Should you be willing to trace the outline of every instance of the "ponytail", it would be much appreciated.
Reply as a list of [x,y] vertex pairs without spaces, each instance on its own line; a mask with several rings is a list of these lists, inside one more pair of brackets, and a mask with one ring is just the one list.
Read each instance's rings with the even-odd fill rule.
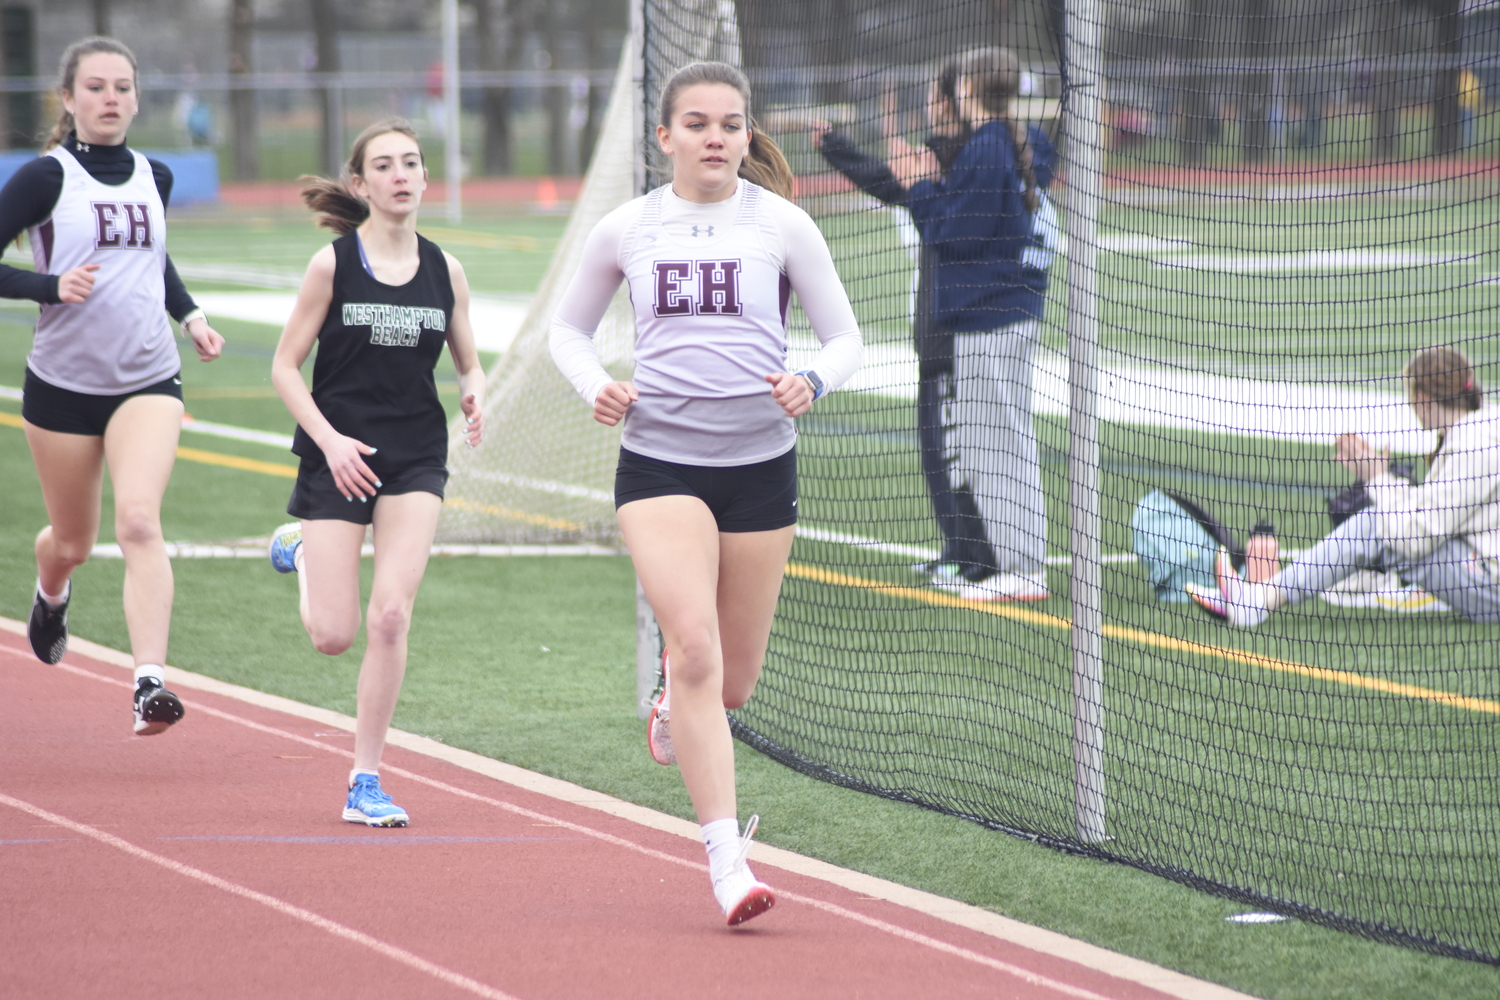
[[397,117],[388,117],[368,126],[354,141],[351,152],[338,180],[312,175],[303,175],[297,179],[305,184],[299,194],[305,205],[315,213],[318,225],[341,235],[348,235],[370,216],[369,204],[353,192],[350,183],[355,176],[363,176],[364,161],[368,144],[378,136],[394,132],[407,136],[417,143],[421,155],[420,141],[414,128],[407,120]]
[[[131,65],[133,75],[138,72],[137,60],[130,49],[118,40],[102,36],[96,36],[74,42],[64,52],[60,61],[59,80],[57,88],[59,94],[72,95],[79,63],[84,56],[99,53],[122,55]],[[45,138],[42,150],[43,154],[62,144],[75,128],[74,116],[62,105],[59,114],[59,118]]]
[[783,198],[792,199],[794,192],[794,175],[782,150],[771,138],[760,131],[752,121],[750,142],[745,156],[738,171],[738,176],[767,189]]
[[298,180],[305,183],[300,192],[301,201],[316,214],[317,225],[341,235],[346,235],[354,230],[369,217],[369,205],[356,195],[341,181],[313,175],[301,175]]

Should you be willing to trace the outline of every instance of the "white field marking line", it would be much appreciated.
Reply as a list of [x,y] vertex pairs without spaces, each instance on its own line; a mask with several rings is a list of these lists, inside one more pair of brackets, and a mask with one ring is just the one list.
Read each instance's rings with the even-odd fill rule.
[[[436,558],[471,556],[491,558],[577,556],[622,556],[625,552],[604,546],[584,545],[519,545],[443,543],[431,545],[430,556]],[[167,557],[174,559],[267,559],[267,543],[223,545],[185,542],[166,542]],[[123,553],[118,543],[100,543],[91,550],[91,559],[122,559]],[[374,546],[366,543],[361,550],[362,557],[369,558],[374,556]]]
[[[850,910],[837,904],[787,891],[780,891],[778,897],[805,904],[922,946],[990,968],[1034,985],[1086,1000],[1111,1000],[1106,997],[933,937]],[[574,822],[467,790],[394,765],[383,764],[383,770],[411,781],[535,821],[544,822],[653,859],[704,873],[708,871],[707,864],[692,861]],[[352,751],[282,730],[204,705],[187,702],[194,711],[237,724],[258,732],[279,737],[352,760]],[[98,680],[111,685],[129,688],[129,682],[103,676],[73,665],[57,664],[68,672]],[[177,863],[137,849],[138,853],[176,871]],[[214,876],[198,873],[193,876],[217,882]],[[245,889],[242,894],[262,895]]]
[[353,943],[486,1000],[518,1000],[514,996],[340,923],[298,906],[140,847],[119,837],[0,792],[0,803],[55,825],[65,828],[130,855],[227,893],[259,904]]
[[188,432],[267,445],[288,450],[292,447],[293,439],[291,435],[287,435],[261,431],[201,420],[184,415],[182,430]]
[[[939,920],[1136,983],[1183,1000],[1255,1000],[1248,995],[943,896],[840,867],[776,847],[756,843],[750,856],[756,861],[842,887],[863,896],[885,900]],[[386,743],[453,764],[461,768],[558,801],[589,808],[639,825],[701,843],[701,833],[697,824],[415,734],[391,728]],[[342,714],[168,666],[165,678],[174,686],[202,691],[353,733],[357,720]],[[134,661],[129,655],[75,636],[69,644],[79,654],[130,671]],[[60,663],[66,670],[129,689],[132,684]],[[0,616],[0,629],[24,637],[26,624]],[[324,749],[352,758],[352,753],[324,745]],[[674,863],[693,864],[674,857]]]

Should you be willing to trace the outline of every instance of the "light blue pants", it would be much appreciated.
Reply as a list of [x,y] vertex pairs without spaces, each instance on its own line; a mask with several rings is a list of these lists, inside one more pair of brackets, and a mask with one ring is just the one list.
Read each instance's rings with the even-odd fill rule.
[[991,331],[956,334],[955,339],[953,419],[954,462],[950,468],[955,488],[967,488],[974,497],[999,571],[1028,575],[1045,569],[1046,533],[1045,508],[1032,415],[1033,358],[1038,334],[1038,322],[1028,321]]
[[1292,562],[1270,581],[1294,604],[1310,599],[1356,571],[1380,563],[1439,599],[1463,617],[1482,623],[1500,623],[1500,582],[1493,578],[1473,549],[1461,538],[1450,539],[1423,559],[1407,562],[1385,544],[1379,533],[1379,518],[1373,509],[1365,508]]

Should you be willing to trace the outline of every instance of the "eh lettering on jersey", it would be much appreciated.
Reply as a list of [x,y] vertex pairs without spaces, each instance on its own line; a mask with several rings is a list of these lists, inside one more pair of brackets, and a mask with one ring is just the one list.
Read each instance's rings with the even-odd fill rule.
[[94,244],[96,249],[133,249],[150,250],[154,247],[149,207],[146,203],[91,202],[96,226]]
[[371,330],[370,343],[379,346],[415,347],[419,345],[421,331],[425,329],[442,332],[446,331],[446,316],[443,310],[426,307],[416,307],[377,303],[343,303],[341,320],[346,327],[369,326]]
[[655,292],[654,312],[656,317],[706,315],[742,315],[740,288],[741,260],[672,261],[662,260],[654,262]]

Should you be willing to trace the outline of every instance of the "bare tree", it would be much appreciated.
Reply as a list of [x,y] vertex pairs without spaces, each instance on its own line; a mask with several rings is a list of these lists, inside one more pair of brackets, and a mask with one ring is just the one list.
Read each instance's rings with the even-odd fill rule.
[[1239,109],[1241,124],[1241,146],[1244,159],[1251,162],[1259,161],[1265,156],[1270,146],[1269,113],[1271,98],[1271,75],[1262,64],[1272,56],[1272,19],[1271,0],[1243,0],[1241,24],[1241,51],[1243,59],[1253,66],[1244,74]]
[[[569,88],[564,85],[555,85],[544,88],[544,106],[546,110],[548,123],[547,134],[547,173],[556,176],[566,172],[565,166],[570,97]],[[543,39],[549,58],[549,67],[555,70],[561,68],[560,22],[563,16],[560,0],[549,0],[545,4],[543,27]]]
[[[230,90],[230,96],[235,175],[238,180],[256,180],[260,175],[257,92],[246,87]],[[252,71],[253,11],[253,0],[232,0],[230,15],[230,48],[228,65],[231,76],[247,77]]]
[[1217,141],[1220,129],[1217,76],[1207,69],[1214,52],[1215,3],[1211,0],[1188,0],[1186,13],[1181,16],[1180,51],[1190,67],[1183,84],[1182,107],[1184,119],[1180,149],[1181,162],[1192,164],[1200,163],[1206,156],[1209,145]]
[[[336,86],[324,84],[318,87],[321,114],[320,161],[323,171],[330,176],[339,176],[343,159],[342,96]],[[309,0],[315,37],[316,68],[319,73],[337,73],[340,68],[338,49],[338,20],[335,0]]]
[[92,0],[92,9],[94,29],[95,34],[101,36],[110,36],[110,0]]
[[1458,59],[1462,52],[1462,35],[1461,0],[1429,0],[1433,12],[1436,35],[1434,49],[1441,62],[1432,77],[1432,112],[1431,151],[1433,155],[1448,155],[1459,150],[1461,143],[1461,132],[1459,94],[1460,69]]

